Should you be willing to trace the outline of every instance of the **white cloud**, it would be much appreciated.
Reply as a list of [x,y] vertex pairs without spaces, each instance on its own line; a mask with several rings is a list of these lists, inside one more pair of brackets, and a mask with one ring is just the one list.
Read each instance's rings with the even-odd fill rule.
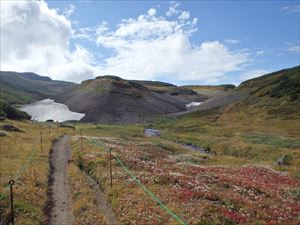
[[226,39],[225,38],[224,43],[230,45],[237,44],[241,41],[234,39]]
[[300,45],[292,45],[294,46],[289,46],[287,49],[287,51],[295,53],[300,54]]
[[188,20],[190,17],[190,13],[187,11],[183,11],[178,18],[180,20]]
[[70,4],[71,5],[68,5],[64,11],[64,13],[63,13],[67,18],[71,16],[75,11],[76,7],[74,5]]
[[[93,75],[93,69],[91,65],[93,58],[92,54],[78,44],[75,48],[72,52],[69,45],[70,39],[73,35],[71,23],[66,16],[60,14],[54,9],[49,9],[47,3],[43,1],[1,1],[1,70],[22,71],[30,71],[49,76],[56,79],[64,79],[78,81]],[[67,14],[70,15],[72,6]]]
[[282,10],[289,14],[298,13],[300,13],[300,5],[295,5],[291,6],[286,6],[282,8]]
[[150,8],[148,11],[148,15],[150,16],[154,16],[156,13],[156,9],[154,8]]
[[255,52],[257,56],[261,56],[261,55],[265,54],[265,51],[261,50],[259,50]]
[[253,69],[255,70],[250,70],[243,73],[242,73],[240,77],[241,81],[243,81],[257,77],[270,73],[272,72],[270,70],[262,69]]
[[[179,3],[172,2],[168,11],[170,16],[177,15],[177,17],[167,18],[158,15],[155,8],[149,9],[146,14],[134,18],[124,19],[113,29],[105,21],[94,27],[80,28],[74,32],[71,22],[67,16],[72,10],[64,14],[59,14],[57,10],[50,9],[45,1],[6,1],[1,3],[1,70],[22,71],[31,71],[57,79],[79,81],[103,74],[111,74],[130,79],[139,79],[160,80],[166,78],[176,80],[195,80],[208,83],[220,80],[229,72],[241,71],[249,59],[249,54],[243,51],[231,50],[226,44],[219,41],[209,41],[198,44],[191,42],[191,37],[197,30],[197,18],[192,18],[190,12],[179,10]],[[84,38],[95,42],[100,46],[111,50],[113,55],[105,58],[100,62],[96,60],[95,55],[82,46],[77,44],[71,51],[70,42],[72,38],[76,44],[76,38]]]
[[170,17],[174,15],[176,15],[180,13],[182,11],[177,8],[180,6],[180,3],[179,3],[175,1],[170,1],[170,5],[167,12],[166,13],[167,16]]
[[[98,33],[96,41],[100,46],[114,50],[113,56],[106,59],[96,70],[104,74],[115,74],[130,79],[147,79],[151,80],[163,77],[180,80],[197,80],[205,82],[214,82],[222,78],[227,72],[240,71],[243,66],[248,60],[248,54],[242,51],[232,51],[225,45],[218,41],[205,42],[197,45],[191,42],[190,37],[196,31],[197,19],[188,19],[189,16],[184,16],[180,19],[169,20],[161,16],[149,16],[149,12],[147,15],[141,15],[135,19],[131,18],[123,21],[119,24],[116,29],[109,29],[107,24],[100,29],[104,32]],[[189,11],[184,14],[189,15]]]

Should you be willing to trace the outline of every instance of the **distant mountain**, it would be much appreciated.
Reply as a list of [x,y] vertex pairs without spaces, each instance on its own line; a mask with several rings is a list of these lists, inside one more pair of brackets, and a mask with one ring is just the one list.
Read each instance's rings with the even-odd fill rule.
[[190,85],[182,86],[182,87],[191,89],[197,92],[198,93],[205,95],[209,97],[213,97],[218,95],[223,94],[226,92],[230,91],[235,88],[235,85],[231,84],[225,84],[223,85]]
[[[194,108],[192,111],[201,111],[221,107],[231,106],[230,111],[241,111],[249,109],[254,109],[266,112],[267,114],[286,117],[300,117],[300,65],[292,68],[282,70],[268,74],[242,82],[238,87],[220,94],[214,96],[205,101],[199,106]],[[182,114],[191,113],[189,112],[183,112]]]
[[141,123],[152,119],[157,116],[186,110],[185,104],[192,101],[204,101],[207,97],[199,94],[189,89],[177,87],[170,84],[159,82],[125,80],[115,76],[101,76],[94,79],[87,80],[60,95],[59,95],[54,99],[65,104],[70,108],[70,110],[87,114],[81,121],[86,122],[117,123]]
[[51,78],[38,75],[34,73],[26,73],[8,72],[0,71],[0,116],[6,116],[9,118],[15,119],[30,118],[27,114],[16,109],[13,105],[20,104],[25,104],[34,102],[43,99],[47,98],[51,98],[56,95],[62,93],[77,84],[70,82],[52,80]]
[[21,104],[32,103],[32,102],[47,98],[51,98],[56,95],[61,93],[72,87],[77,84],[70,82],[52,80],[51,78],[38,75],[34,73],[26,73],[8,72],[0,71],[0,82],[1,88],[0,99],[4,100],[10,104]]

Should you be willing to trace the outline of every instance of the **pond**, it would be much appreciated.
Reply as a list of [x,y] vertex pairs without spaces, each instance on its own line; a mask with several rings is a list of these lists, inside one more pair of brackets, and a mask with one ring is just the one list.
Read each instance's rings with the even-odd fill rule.
[[49,120],[58,121],[56,122],[61,122],[69,120],[79,120],[85,116],[85,114],[81,113],[73,112],[69,110],[68,106],[64,105],[65,104],[55,102],[54,100],[48,99],[46,99],[25,105],[20,108],[20,110],[26,112],[33,118],[30,119],[43,122]]

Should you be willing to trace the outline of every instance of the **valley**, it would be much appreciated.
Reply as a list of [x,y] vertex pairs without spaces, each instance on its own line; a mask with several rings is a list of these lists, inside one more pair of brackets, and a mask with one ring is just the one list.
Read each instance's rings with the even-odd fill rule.
[[[45,224],[51,217],[54,207],[49,192],[51,185],[49,179],[52,166],[49,162],[51,149],[57,145],[56,140],[65,140],[67,136],[71,138],[59,147],[62,153],[67,153],[70,149],[70,155],[65,161],[66,177],[61,185],[67,185],[69,191],[56,190],[65,197],[70,196],[68,202],[58,197],[62,205],[69,205],[69,220],[74,224],[195,224],[298,224],[300,211],[300,122],[299,91],[300,66],[277,72],[244,82],[238,87],[229,86],[203,87],[178,87],[170,84],[138,81],[128,81],[114,77],[101,77],[83,82],[68,89],[62,97],[52,96],[55,101],[64,103],[73,111],[79,113],[89,113],[87,120],[59,122],[42,122],[1,118],[1,155],[0,168],[1,200],[0,204],[1,216],[0,224],[4,224],[9,216],[9,201],[7,181],[14,178],[16,224]],[[143,129],[154,129],[159,131],[159,137],[146,137]],[[18,127],[20,131],[5,130],[8,124]],[[191,107],[185,106],[193,101],[202,103]],[[125,106],[139,109],[133,112],[125,110]],[[95,108],[85,111],[88,104],[95,104]],[[150,116],[141,117],[142,112],[151,112]],[[41,145],[40,132],[43,132],[42,149]],[[112,186],[111,186],[110,163],[112,170]],[[107,117],[112,112],[105,109],[115,109],[114,113]],[[28,161],[33,152],[35,157]],[[198,152],[197,148],[208,150]]]

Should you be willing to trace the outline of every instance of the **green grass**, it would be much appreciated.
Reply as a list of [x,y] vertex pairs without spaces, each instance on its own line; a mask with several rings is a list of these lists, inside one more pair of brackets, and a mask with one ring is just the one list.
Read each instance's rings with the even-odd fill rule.
[[255,144],[261,144],[270,146],[278,149],[279,148],[300,148],[300,138],[299,140],[295,140],[281,137],[265,134],[257,133],[245,133],[241,135],[245,140],[247,142]]

